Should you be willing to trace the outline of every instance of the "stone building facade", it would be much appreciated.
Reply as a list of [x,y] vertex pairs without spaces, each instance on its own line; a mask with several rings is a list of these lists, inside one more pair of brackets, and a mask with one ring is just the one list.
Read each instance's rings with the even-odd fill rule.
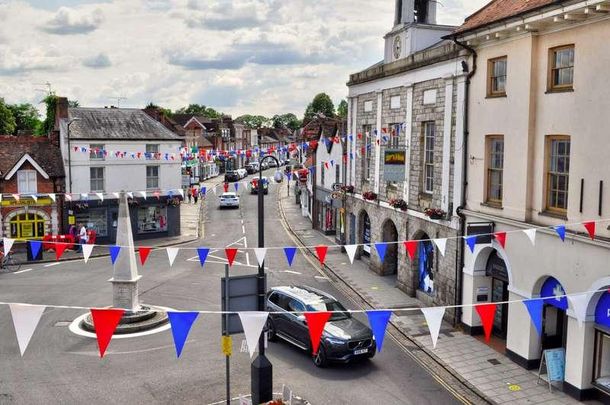
[[[354,185],[354,193],[347,202],[347,242],[360,244],[359,259],[368,260],[371,270],[383,276],[396,277],[396,286],[408,294],[417,297],[426,305],[453,305],[458,303],[457,288],[460,220],[455,211],[461,202],[463,148],[455,152],[455,144],[461,144],[463,137],[463,114],[468,54],[455,44],[440,38],[453,28],[437,25],[431,19],[436,13],[429,13],[426,21],[407,20],[412,13],[403,11],[397,24],[386,37],[386,41],[401,42],[394,37],[424,35],[427,40],[436,35],[433,45],[423,48],[411,47],[408,55],[398,50],[376,65],[350,76],[348,104],[348,148],[347,183]],[[415,257],[411,261],[403,245],[405,240],[420,240]],[[428,9],[436,7],[434,2],[404,2],[397,2],[397,8],[424,6]],[[374,247],[375,242],[389,242],[383,263]],[[444,215],[437,219],[430,218],[425,212],[429,208],[443,209]],[[448,237],[442,253],[434,240]],[[403,163],[400,171],[390,162],[397,155]],[[375,199],[367,201],[371,193],[377,194]],[[454,313],[448,309],[447,316],[452,319]]]

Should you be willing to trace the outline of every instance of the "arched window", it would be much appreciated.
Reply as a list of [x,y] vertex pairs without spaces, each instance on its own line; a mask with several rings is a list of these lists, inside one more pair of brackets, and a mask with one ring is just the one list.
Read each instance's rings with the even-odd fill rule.
[[11,238],[20,239],[42,239],[45,231],[45,219],[40,215],[33,213],[22,213],[13,217],[10,221],[10,232]]

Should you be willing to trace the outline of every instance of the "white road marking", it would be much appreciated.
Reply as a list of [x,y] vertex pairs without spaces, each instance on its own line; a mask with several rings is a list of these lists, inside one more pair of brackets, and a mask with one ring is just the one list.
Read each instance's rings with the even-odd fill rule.
[[[159,327],[148,331],[126,334],[115,334],[111,337],[114,339],[124,339],[138,337],[155,334],[166,330],[170,329],[171,325],[169,322]],[[82,320],[89,315],[89,313],[85,313],[75,319],[69,326],[69,330],[73,333],[77,335],[92,338],[97,338],[96,334],[84,330],[79,327]],[[174,309],[166,307],[156,306],[158,309],[171,311]],[[78,353],[77,351],[72,353]]]
[[44,265],[44,267],[50,267],[55,266],[61,264],[61,262],[52,262],[54,263],[49,263]]
[[301,275],[302,273],[296,271],[288,270],[283,270],[278,272],[287,273]]
[[328,279],[328,278],[324,276],[314,276],[314,278],[319,279],[329,280]]
[[12,273],[14,274],[18,274],[27,272],[33,270],[33,268],[30,268],[22,270]]
[[246,231],[245,233],[245,227],[246,226],[242,225],[242,231],[245,236]]

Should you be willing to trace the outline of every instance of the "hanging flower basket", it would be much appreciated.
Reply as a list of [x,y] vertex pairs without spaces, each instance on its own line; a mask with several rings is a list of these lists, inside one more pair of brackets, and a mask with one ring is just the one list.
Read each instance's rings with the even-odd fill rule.
[[353,185],[345,185],[347,186],[342,186],[341,190],[347,193],[352,194],[353,194],[355,190]]
[[424,214],[430,218],[430,219],[434,219],[437,220],[442,219],[446,216],[446,212],[439,208],[429,208],[424,211]]
[[407,203],[405,200],[401,199],[396,199],[394,198],[389,201],[389,205],[396,209],[401,209],[399,210],[406,211],[407,209]]
[[180,206],[181,202],[180,198],[176,197],[172,197],[174,198],[168,198],[166,202],[166,205],[169,207],[175,207]]
[[368,201],[373,201],[377,200],[378,196],[377,194],[371,191],[366,191],[368,192],[363,193],[363,198]]

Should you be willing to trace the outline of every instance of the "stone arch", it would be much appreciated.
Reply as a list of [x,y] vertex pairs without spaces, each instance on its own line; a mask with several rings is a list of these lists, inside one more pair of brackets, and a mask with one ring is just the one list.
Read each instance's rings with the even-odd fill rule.
[[20,208],[12,211],[7,214],[4,218],[4,227],[3,232],[6,236],[10,235],[11,225],[11,221],[17,216],[23,214],[33,214],[38,215],[43,218],[44,222],[44,233],[46,234],[50,232],[51,228],[52,220],[48,213],[41,209],[37,209],[36,207],[28,207],[26,208]]
[[383,275],[388,275],[397,274],[398,268],[398,231],[396,226],[391,219],[388,218],[384,220],[381,229],[382,242],[388,242],[384,259],[381,265]]
[[543,350],[556,348],[565,347],[567,339],[567,311],[569,303],[567,298],[562,296],[566,294],[564,286],[558,278],[548,274],[538,278],[534,284],[532,292],[532,297],[548,297],[543,299],[542,334],[540,341]]
[[600,299],[604,292],[609,291],[610,287],[610,276],[604,277],[595,281],[588,290],[587,297],[588,295],[588,302],[586,312],[587,317],[595,315],[595,310]]
[[481,270],[485,270],[488,261],[491,254],[495,251],[498,256],[503,260],[506,265],[508,276],[509,286],[513,286],[513,277],[510,262],[505,252],[501,247],[497,241],[492,240],[492,246],[487,245],[483,246],[479,245],[475,245],[472,262],[474,271]]

